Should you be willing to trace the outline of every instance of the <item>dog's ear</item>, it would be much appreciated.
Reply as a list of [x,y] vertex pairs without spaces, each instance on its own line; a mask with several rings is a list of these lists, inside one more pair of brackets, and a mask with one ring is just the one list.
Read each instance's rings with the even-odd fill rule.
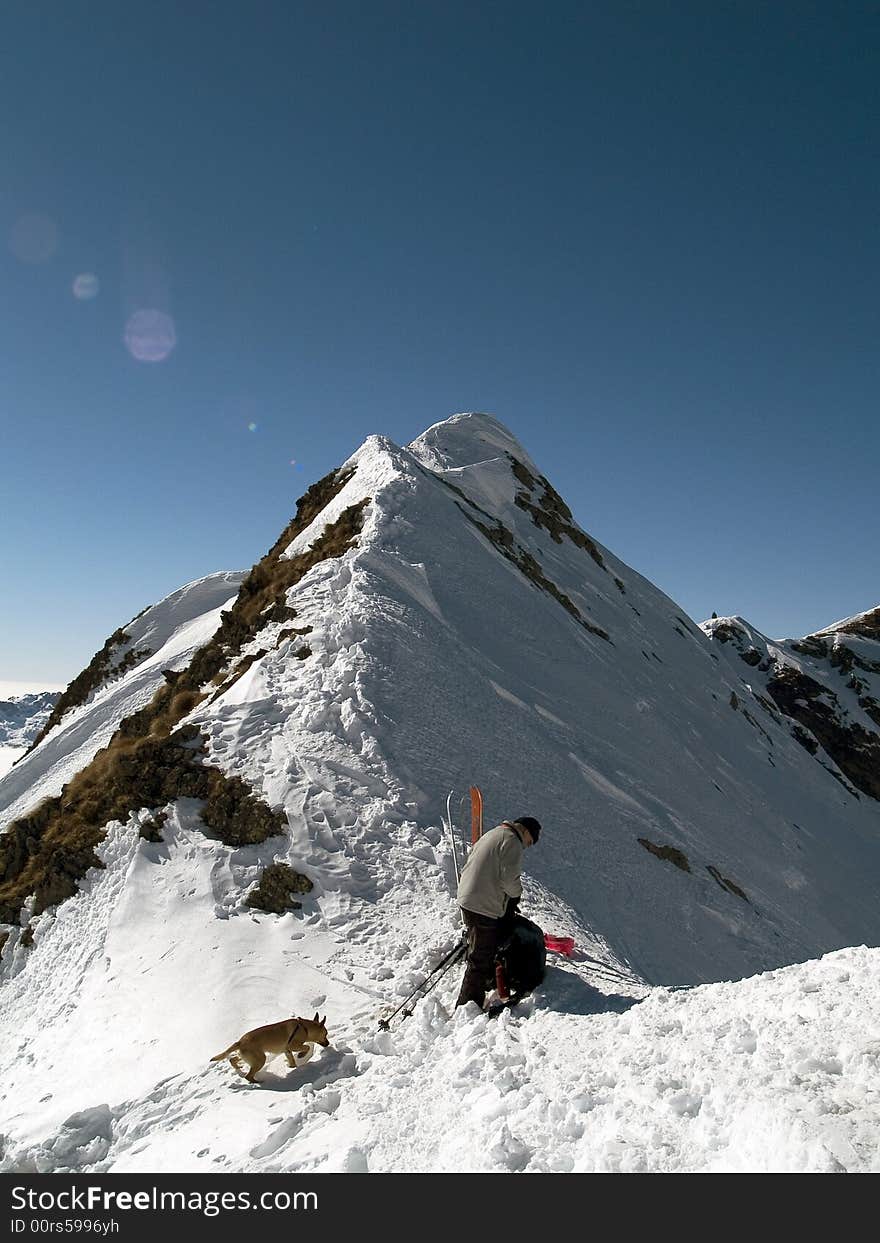
[[316,1012],[313,1019],[313,1022],[317,1023],[320,1021],[318,1012]]
[[325,1027],[326,1027],[326,1013],[320,1020],[321,1025]]

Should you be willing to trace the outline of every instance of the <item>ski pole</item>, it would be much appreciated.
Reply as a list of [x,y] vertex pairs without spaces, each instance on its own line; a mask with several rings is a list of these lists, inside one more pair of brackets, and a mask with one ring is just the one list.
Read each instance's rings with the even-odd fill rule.
[[[420,999],[424,999],[439,983],[448,970],[452,967],[465,950],[464,943],[456,949],[451,960],[437,976],[437,977],[428,987],[424,988]],[[403,1017],[409,1017],[413,1012],[414,1006],[404,1012]]]
[[[426,977],[400,1004],[394,1011],[385,1018],[379,1020],[378,1027],[382,1030],[388,1030],[391,1020],[412,1000],[425,989],[425,995],[433,989],[445,973],[466,950],[466,943],[463,939],[451,949]],[[427,989],[428,981],[436,974],[437,978]],[[408,1017],[412,1013],[412,1009],[405,1012],[404,1017]]]
[[460,872],[456,845],[455,830],[451,809],[451,803],[453,792],[451,789],[446,802],[447,816],[446,822],[448,830],[453,859],[456,881],[456,893],[460,880]]
[[[413,990],[387,1018],[379,1020],[379,1028],[386,1031],[391,1020],[414,998],[423,990],[430,991],[461,954],[466,950],[466,941],[462,940],[439,962],[419,985]],[[431,986],[426,990],[427,982],[436,974],[437,978]],[[408,1017],[412,1010],[405,1012],[404,1017]]]

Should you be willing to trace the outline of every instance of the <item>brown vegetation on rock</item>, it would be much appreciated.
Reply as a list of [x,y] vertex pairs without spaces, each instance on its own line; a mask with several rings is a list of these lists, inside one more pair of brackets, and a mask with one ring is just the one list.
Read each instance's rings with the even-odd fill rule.
[[644,838],[639,837],[638,841],[644,848],[662,860],[671,862],[681,870],[690,873],[691,869],[687,857],[682,851],[668,845],[659,846]]
[[545,575],[536,559],[515,541],[512,532],[499,521],[493,526],[489,526],[479,521],[459,506],[462,512],[502,553],[513,564],[534,584],[557,600],[576,621],[586,630],[607,641],[611,641],[607,632],[586,619],[571,599],[564,593]]
[[286,818],[282,812],[273,812],[240,778],[227,776],[219,769],[202,763],[206,743],[195,725],[184,725],[165,738],[146,736],[131,738],[118,731],[109,744],[56,797],[45,800],[34,812],[12,823],[0,840],[0,922],[15,923],[24,898],[33,893],[35,915],[75,894],[77,882],[90,867],[104,867],[94,850],[104,837],[104,826],[111,821],[125,821],[137,810],[165,805],[185,796],[201,800],[200,820],[230,846],[253,844],[286,830]]
[[[320,561],[342,555],[355,544],[369,497],[347,508],[304,552],[288,558],[282,554],[296,536],[306,529],[353,475],[334,471],[309,489],[299,501],[296,516],[244,582],[231,609],[223,613],[219,630],[195,655],[187,669],[167,674],[150,704],[123,720],[107,746],[54,797],[46,800],[30,814],[12,823],[0,838],[0,922],[16,923],[23,900],[33,893],[36,914],[76,893],[76,883],[90,867],[103,867],[95,852],[108,821],[125,820],[137,810],[165,805],[183,796],[202,800],[201,821],[231,847],[254,843],[285,830],[287,818],[258,799],[244,782],[202,762],[206,744],[196,726],[179,724],[205,697],[202,687],[213,680],[230,685],[228,669],[234,661],[233,674],[240,677],[238,656],[243,645],[253,639],[270,620],[282,621],[296,615],[285,603],[286,592]],[[104,647],[109,654],[122,632]]]
[[745,901],[749,902],[747,895],[737,884],[731,880],[722,876],[719,870],[715,867],[711,865],[707,865],[707,870],[719,886]]
[[[517,506],[530,514],[536,526],[546,529],[556,543],[561,543],[564,536],[577,546],[585,550],[600,567],[607,571],[604,560],[595,543],[585,533],[575,526],[571,512],[563,500],[544,476],[534,477],[522,463],[508,453],[512,471],[517,480],[524,485],[524,490],[518,492],[514,498]],[[536,500],[534,495],[540,485],[542,491]]]
[[815,636],[808,636],[802,640],[791,643],[791,647],[796,652],[810,656],[817,659],[823,659],[828,657],[829,653],[829,648],[827,642]]
[[364,511],[371,498],[367,497],[346,509],[335,522],[328,524],[308,549],[291,557],[283,556],[284,551],[352,477],[352,471],[339,476],[335,471],[309,490],[299,502],[297,516],[268,553],[254,568],[243,583],[233,607],[221,614],[221,624],[214,636],[197,654],[184,676],[185,685],[197,687],[222,675],[220,695],[250,666],[224,674],[235,655],[271,621],[281,622],[293,619],[297,613],[286,604],[286,594],[316,565],[325,560],[341,556],[354,546],[363,524]]
[[280,914],[292,909],[300,909],[301,903],[294,900],[294,895],[304,894],[313,890],[313,883],[309,878],[283,863],[268,865],[263,871],[259,883],[247,896],[246,905],[265,912]]
[[28,753],[33,750],[62,719],[68,712],[86,702],[90,694],[111,678],[119,677],[152,654],[148,648],[129,651],[118,665],[112,666],[114,651],[130,640],[130,635],[122,628],[118,628],[107,640],[102,648],[92,659],[84,670],[72,680],[55,705],[45,724],[29,747]]
[[310,624],[300,628],[287,628],[279,633],[275,646],[278,648],[289,639],[294,637],[303,636],[311,632],[313,628]]
[[836,627],[837,633],[853,634],[880,642],[880,606],[855,619]]
[[[691,873],[690,865],[686,855],[676,848],[667,845],[659,846],[645,838],[639,837],[638,841],[644,848],[662,860],[671,862],[681,870]],[[713,878],[722,888],[748,902],[748,898],[744,891],[734,882],[727,878],[723,877],[718,869],[711,865],[707,865],[707,870]]]

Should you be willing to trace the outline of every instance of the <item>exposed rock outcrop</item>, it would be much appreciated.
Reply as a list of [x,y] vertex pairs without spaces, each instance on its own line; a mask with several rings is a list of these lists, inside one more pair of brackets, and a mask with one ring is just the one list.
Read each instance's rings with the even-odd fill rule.
[[301,908],[301,903],[295,900],[295,896],[310,893],[314,886],[311,880],[285,863],[277,863],[268,866],[264,869],[258,884],[247,896],[246,905],[265,912],[281,914],[288,910]]
[[[34,811],[10,824],[0,840],[0,922],[15,923],[24,900],[33,894],[35,915],[71,896],[88,868],[103,866],[95,851],[109,822],[123,820],[142,808],[156,809],[185,796],[202,800],[201,821],[230,846],[256,843],[286,830],[286,816],[270,808],[240,779],[203,762],[205,743],[196,725],[180,723],[207,696],[206,683],[220,686],[214,697],[230,687],[265,650],[244,657],[241,650],[268,625],[286,622],[297,615],[286,603],[286,592],[320,561],[343,555],[357,540],[369,496],[346,508],[335,521],[329,523],[306,550],[288,558],[285,551],[342,489],[355,472],[332,471],[299,499],[296,516],[243,582],[233,607],[221,615],[221,624],[210,641],[198,649],[186,670],[168,672],[149,705],[123,719],[110,741],[55,797],[46,800]],[[83,696],[105,676],[113,652],[126,635],[117,630],[77,682]]]
[[[791,735],[852,793],[861,793],[880,800],[880,732],[872,727],[880,724],[880,608],[796,641],[769,641],[739,618],[713,618],[702,626],[711,639],[729,647],[753,672],[740,675],[746,689],[772,715],[779,713],[789,720]],[[733,708],[741,708],[740,697],[732,690],[730,701]],[[823,759],[820,750],[833,761],[839,773]],[[742,709],[750,721],[757,723]]]

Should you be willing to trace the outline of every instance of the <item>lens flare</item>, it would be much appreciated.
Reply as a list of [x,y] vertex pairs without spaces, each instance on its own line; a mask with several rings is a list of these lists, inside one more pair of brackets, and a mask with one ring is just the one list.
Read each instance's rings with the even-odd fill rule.
[[177,343],[174,321],[167,313],[154,309],[141,309],[132,314],[127,321],[124,337],[125,344],[131,354],[136,360],[146,362],[162,362],[169,356]]
[[49,216],[41,213],[29,213],[20,217],[12,228],[10,236],[10,247],[14,255],[22,262],[30,264],[39,264],[48,261],[56,251],[58,243],[58,236],[56,224]]
[[97,296],[100,286],[97,276],[91,273],[81,273],[75,277],[72,287],[73,294],[76,299],[82,301],[92,300]]
[[248,429],[250,432],[254,432],[257,430],[258,426],[257,422],[248,422]]

